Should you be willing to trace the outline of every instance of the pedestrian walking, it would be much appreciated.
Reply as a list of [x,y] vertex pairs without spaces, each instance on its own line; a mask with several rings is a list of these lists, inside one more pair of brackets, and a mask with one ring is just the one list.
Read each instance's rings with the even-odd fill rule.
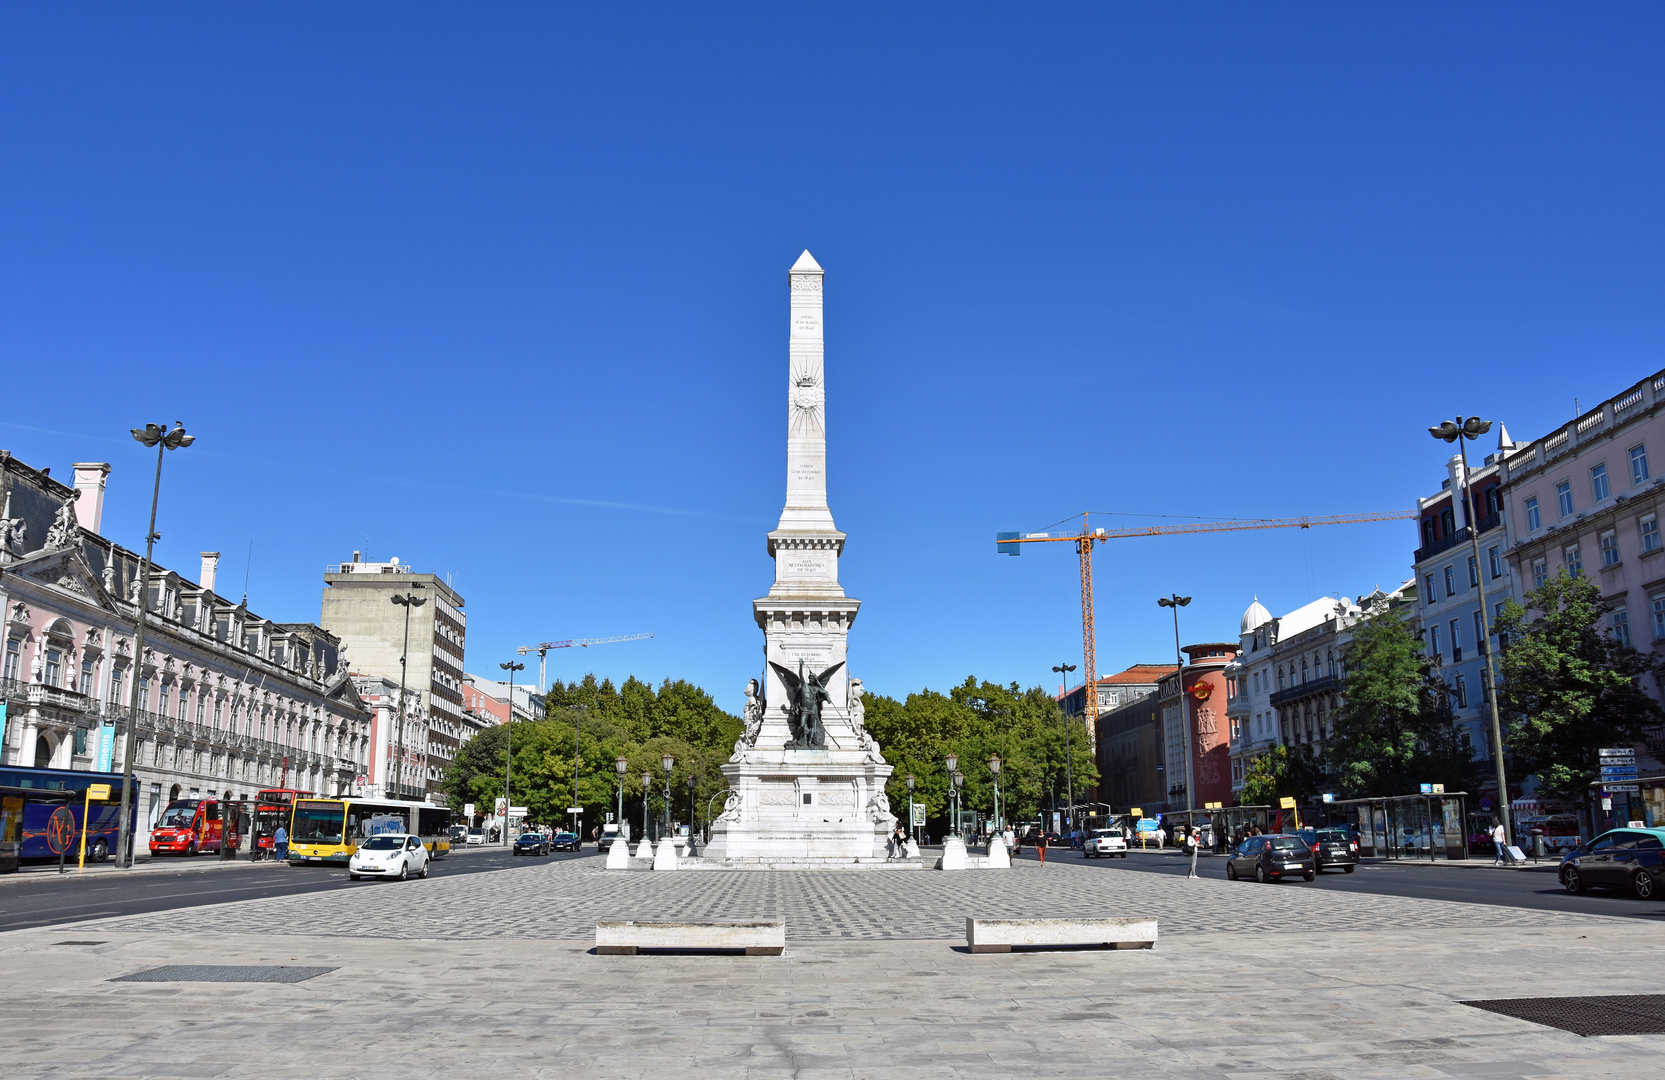
[[273,846],[274,858],[278,861],[287,861],[288,833],[280,823],[273,836]]
[[1039,833],[1036,844],[1036,849],[1039,861],[1044,868],[1046,860],[1047,842],[1047,837],[1044,830]]
[[1490,833],[1494,846],[1494,865],[1505,865],[1506,857],[1507,835],[1500,821],[1495,823]]

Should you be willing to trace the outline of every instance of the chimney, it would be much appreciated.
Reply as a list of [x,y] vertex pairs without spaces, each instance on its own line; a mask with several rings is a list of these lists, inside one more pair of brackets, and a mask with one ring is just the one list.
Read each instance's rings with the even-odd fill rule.
[[220,552],[202,552],[199,585],[205,590],[211,592],[215,590],[217,566],[220,556]]
[[74,487],[78,493],[76,514],[78,523],[94,534],[100,533],[102,513],[107,477],[111,467],[108,463],[75,463],[73,467],[75,475]]

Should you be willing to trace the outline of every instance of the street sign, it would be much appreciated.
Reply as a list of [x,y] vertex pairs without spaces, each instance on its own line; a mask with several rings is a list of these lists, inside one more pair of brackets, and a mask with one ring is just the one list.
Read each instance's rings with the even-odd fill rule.
[[1634,747],[1620,747],[1616,748],[1599,748],[1598,753],[1601,757],[1618,756],[1634,756],[1635,752]]
[[1295,809],[1296,805],[1296,800],[1292,797],[1281,797],[1279,803],[1280,808],[1285,809]]
[[1139,818],[1143,817],[1142,809],[1138,807],[1133,807],[1130,811],[1131,816],[1135,818]]
[[47,836],[50,852],[55,855],[63,855],[73,843],[77,833],[72,809],[67,806],[59,806],[51,813],[47,826]]
[[1422,783],[1420,786],[1420,793],[1425,795],[1444,794],[1444,787],[1443,783]]
[[476,804],[472,803],[467,803],[464,807],[464,815],[470,818],[475,817],[476,808]]
[[1610,792],[1637,793],[1639,790],[1639,785],[1635,784],[1608,784],[1603,786]]
[[107,784],[91,784],[87,790],[87,799],[92,800],[108,801],[110,797],[111,785]]
[[1322,803],[1329,804],[1334,802],[1334,797],[1333,793],[1326,793],[1322,795]]
[[581,814],[584,808],[580,807],[568,807],[565,813],[574,814]]

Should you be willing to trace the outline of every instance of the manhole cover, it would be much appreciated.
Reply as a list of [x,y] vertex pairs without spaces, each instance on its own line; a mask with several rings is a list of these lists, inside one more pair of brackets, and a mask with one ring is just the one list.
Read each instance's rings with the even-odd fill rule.
[[52,944],[55,946],[94,946],[104,944],[108,942],[101,940],[64,940]]
[[1624,995],[1619,996],[1559,997],[1478,1000],[1460,1002],[1469,1006],[1568,1031],[1585,1037],[1594,1036],[1644,1034],[1665,1034],[1665,995]]
[[264,983],[299,983],[336,970],[336,967],[304,966],[261,966],[171,965],[146,970],[115,978],[109,981],[163,982]]

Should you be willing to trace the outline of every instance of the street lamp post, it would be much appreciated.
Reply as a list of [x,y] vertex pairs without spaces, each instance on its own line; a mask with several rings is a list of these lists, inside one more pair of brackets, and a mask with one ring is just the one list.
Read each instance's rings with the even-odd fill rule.
[[[405,609],[403,644],[400,660],[401,674],[398,708],[397,756],[394,773],[395,799],[404,799],[404,792],[402,776],[404,761],[404,736],[407,719],[406,708],[406,675],[410,619],[412,610],[423,605],[427,601],[411,592],[391,596],[391,602]],[[412,588],[419,589],[425,587],[419,584],[413,584]]]
[[687,778],[686,785],[688,790],[689,804],[689,827],[690,831],[689,844],[689,854],[694,855],[694,847],[696,816],[695,798],[697,783],[697,778],[691,770]]
[[[578,785],[581,759],[580,752],[580,740],[582,718],[588,706],[580,705],[575,708],[575,729],[574,774],[572,788],[572,800],[569,805],[576,808],[581,806],[578,800]],[[579,832],[580,822],[576,809],[573,813],[573,830],[575,837]]]
[[141,429],[130,429],[132,437],[146,447],[156,447],[158,451],[151,511],[146,539],[146,553],[140,569],[140,589],[137,599],[135,648],[132,664],[132,674],[126,736],[123,755],[122,787],[116,861],[121,868],[131,868],[133,864],[130,851],[129,815],[137,795],[132,782],[136,745],[135,732],[138,718],[140,685],[143,674],[145,623],[154,541],[160,538],[155,529],[160,480],[164,451],[188,447],[194,442],[194,436],[188,435],[179,421],[174,429],[167,432],[163,426],[152,423]]
[[992,755],[988,763],[993,780],[994,798],[994,817],[993,827],[997,832],[1001,826],[1001,815],[999,778],[1001,766],[1001,760],[998,755]]
[[913,821],[913,814],[914,794],[916,786],[916,777],[910,773],[906,775],[905,782],[908,793],[909,809],[909,833],[915,835],[915,844],[919,843]]
[[945,759],[945,763],[948,775],[950,821],[947,833],[951,834],[958,831],[958,823],[957,792],[953,783],[953,777],[957,769],[958,761],[957,754],[949,753]]
[[1177,617],[1179,608],[1188,606],[1192,598],[1172,594],[1167,598],[1158,598],[1159,606],[1172,609],[1173,613],[1177,671],[1178,695],[1181,723],[1181,732],[1184,743],[1184,763],[1185,798],[1187,808],[1195,801],[1189,709],[1185,700],[1183,676],[1184,663],[1181,651]]
[[642,774],[643,798],[643,826],[642,837],[644,841],[649,840],[649,793],[651,789],[652,777],[650,772],[646,771]]
[[961,821],[962,789],[964,781],[964,774],[956,769],[951,778],[954,794],[954,803],[956,810],[956,833],[961,827]]
[[661,836],[669,836],[671,829],[671,788],[670,783],[674,762],[673,756],[667,752],[662,755],[661,763],[664,773],[664,818]]
[[617,819],[622,831],[623,821],[623,787],[625,775],[629,768],[628,760],[621,755],[615,759],[615,767],[618,779],[617,790]]
[[[1073,765],[1069,731],[1069,716],[1067,710],[1063,714],[1063,722],[1066,741],[1066,775],[1067,787],[1066,792],[1068,803],[1066,807],[1066,834],[1071,831],[1073,822]],[[1060,674],[1064,680],[1064,687],[1067,692],[1069,674],[1077,669],[1075,665],[1065,663],[1052,667],[1053,671]],[[1095,693],[1097,688],[1087,687],[1083,693]]]
[[1462,499],[1470,533],[1471,553],[1474,560],[1482,634],[1479,646],[1484,664],[1484,677],[1490,685],[1487,695],[1491,722],[1491,746],[1498,789],[1499,818],[1507,836],[1519,843],[1512,826],[1497,694],[1497,681],[1490,644],[1491,631],[1484,583],[1485,577],[1480,558],[1479,533],[1471,493],[1469,467],[1466,455],[1466,444],[1491,430],[1491,422],[1480,418],[1458,416],[1455,422],[1446,421],[1429,430],[1432,436],[1448,443],[1457,442],[1462,462]]
[[508,836],[510,816],[512,812],[512,799],[510,791],[510,778],[512,763],[512,727],[514,716],[513,693],[515,672],[525,669],[524,663],[511,662],[501,663],[500,668],[509,672],[509,713],[506,728],[505,789],[502,839],[505,846],[509,844]]

